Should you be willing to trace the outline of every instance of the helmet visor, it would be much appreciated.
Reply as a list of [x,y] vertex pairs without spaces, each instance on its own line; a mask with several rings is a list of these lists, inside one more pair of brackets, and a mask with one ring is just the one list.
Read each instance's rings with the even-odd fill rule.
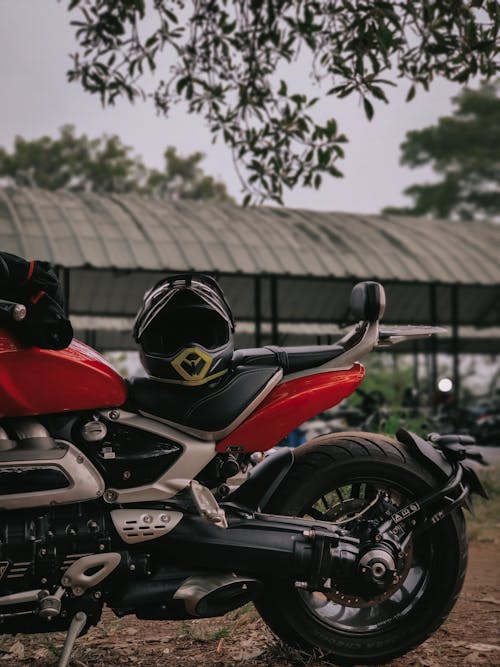
[[187,345],[198,345],[208,349],[216,349],[227,343],[229,339],[229,329],[227,323],[216,311],[205,305],[182,306],[166,308],[156,316],[144,332],[141,340],[144,351],[152,353],[159,353],[169,356],[174,354]]

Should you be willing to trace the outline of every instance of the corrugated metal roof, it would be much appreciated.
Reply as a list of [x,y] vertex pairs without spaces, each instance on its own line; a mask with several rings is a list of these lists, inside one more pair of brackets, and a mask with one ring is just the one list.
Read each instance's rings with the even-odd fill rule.
[[500,285],[500,225],[486,222],[464,222],[323,212],[266,207],[248,208],[204,202],[161,200],[129,194],[104,196],[91,193],[50,192],[38,189],[0,188],[0,248],[23,256],[41,258],[68,268],[91,268],[154,271],[203,270],[228,274],[267,274],[356,280],[374,278],[380,280],[472,285]]

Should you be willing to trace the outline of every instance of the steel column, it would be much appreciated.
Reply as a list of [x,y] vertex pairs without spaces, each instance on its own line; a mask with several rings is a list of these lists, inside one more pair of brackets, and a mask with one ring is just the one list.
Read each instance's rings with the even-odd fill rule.
[[459,286],[455,284],[451,289],[451,309],[452,331],[452,345],[451,343],[453,362],[453,389],[455,397],[456,412],[457,421],[460,404],[460,368],[459,345]]
[[278,285],[276,276],[272,276],[270,279],[270,286],[271,292],[270,296],[271,306],[271,317],[272,345],[278,345],[279,343],[278,306]]
[[68,317],[70,312],[70,272],[68,268],[63,268],[63,287],[64,307],[64,311],[66,316]]
[[420,390],[419,383],[419,350],[418,341],[414,341],[413,344],[413,386],[419,395]]
[[261,287],[261,280],[260,276],[255,276],[254,281],[254,314],[255,336],[255,345],[257,348],[262,346],[262,310]]
[[[430,404],[433,414],[435,414],[437,405],[437,376],[438,372],[437,365],[437,340],[435,336],[431,336],[429,344],[430,348],[430,379],[429,392]],[[437,325],[437,289],[435,284],[429,284],[429,314],[432,327]]]

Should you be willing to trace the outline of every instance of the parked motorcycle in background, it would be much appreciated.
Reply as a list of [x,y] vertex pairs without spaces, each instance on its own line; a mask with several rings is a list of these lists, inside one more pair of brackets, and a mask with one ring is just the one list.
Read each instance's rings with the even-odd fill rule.
[[475,438],[478,444],[485,446],[500,446],[500,390],[497,390],[488,395],[470,402],[460,413],[460,427]]
[[[14,291],[22,305],[8,299],[9,267],[0,261],[4,288],[0,311],[4,328],[0,332],[0,633],[68,631],[59,665],[67,667],[75,639],[99,621],[104,604],[120,616],[132,613],[143,620],[190,619],[221,615],[252,600],[268,626],[284,641],[311,653],[318,649],[340,664],[383,663],[414,648],[439,627],[453,607],[463,583],[467,558],[467,541],[462,507],[470,507],[472,493],[486,495],[469,461],[476,456],[467,437],[434,435],[430,442],[401,429],[396,440],[368,432],[344,432],[322,436],[294,449],[284,448],[257,466],[247,480],[234,490],[228,483],[251,453],[269,450],[300,424],[340,402],[360,385],[365,371],[358,360],[377,347],[436,333],[434,327],[379,327],[385,304],[383,286],[370,281],[353,288],[350,308],[357,323],[336,345],[235,350],[221,367],[188,305],[192,303],[215,323],[213,290],[204,302],[195,276],[171,278],[175,294],[186,295],[184,313],[149,338],[144,353],[155,355],[156,346],[180,340],[179,352],[153,358],[163,381],[141,377],[126,383],[97,352],[77,341],[60,350],[60,312],[52,310],[39,348],[28,345],[31,312],[40,288],[30,289],[30,263],[22,290]],[[170,293],[150,292],[150,306],[160,315]],[[185,380],[183,385],[172,383],[174,371]]]

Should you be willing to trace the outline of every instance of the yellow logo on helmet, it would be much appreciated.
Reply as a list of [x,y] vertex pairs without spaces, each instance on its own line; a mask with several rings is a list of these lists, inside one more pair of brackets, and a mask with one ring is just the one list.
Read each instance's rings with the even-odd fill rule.
[[186,348],[171,362],[173,367],[182,378],[189,384],[201,384],[206,377],[212,363],[213,358],[207,352],[195,347]]

